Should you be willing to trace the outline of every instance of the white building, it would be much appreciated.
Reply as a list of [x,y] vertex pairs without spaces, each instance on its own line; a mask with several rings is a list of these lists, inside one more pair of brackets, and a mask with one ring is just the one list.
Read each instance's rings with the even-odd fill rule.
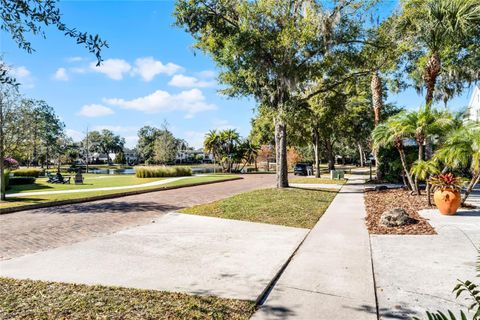
[[472,95],[470,101],[467,111],[467,118],[473,121],[475,121],[479,122],[480,120],[480,84],[479,84],[475,86],[475,87]]
[[176,162],[180,163],[187,162],[193,162],[191,161],[199,160],[203,162],[212,162],[213,160],[213,156],[212,154],[204,153],[203,149],[199,149],[195,150],[179,150],[176,155]]

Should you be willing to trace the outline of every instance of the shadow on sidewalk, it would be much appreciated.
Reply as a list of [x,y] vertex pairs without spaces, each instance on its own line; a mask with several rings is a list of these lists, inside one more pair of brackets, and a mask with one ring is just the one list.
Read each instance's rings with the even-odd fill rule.
[[106,201],[104,202],[98,202],[84,203],[73,205],[68,205],[49,208],[35,211],[39,213],[56,214],[91,214],[114,213],[119,213],[126,214],[130,213],[151,211],[154,212],[165,212],[177,210],[182,208],[181,206],[177,206],[155,203],[157,202],[147,202],[113,201]]

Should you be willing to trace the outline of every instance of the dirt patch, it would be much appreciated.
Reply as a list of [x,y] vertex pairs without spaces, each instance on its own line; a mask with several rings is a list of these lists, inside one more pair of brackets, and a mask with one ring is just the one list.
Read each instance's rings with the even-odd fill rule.
[[[365,202],[367,214],[366,223],[369,233],[374,234],[392,234],[415,235],[429,235],[436,234],[435,229],[429,224],[427,220],[422,217],[418,214],[418,210],[435,208],[432,206],[428,206],[426,195],[415,196],[410,194],[410,192],[400,189],[393,189],[381,191],[371,191],[365,192]],[[387,227],[380,225],[380,220],[381,214],[387,210],[392,209],[397,207],[405,209],[412,220],[411,224],[397,227]]]

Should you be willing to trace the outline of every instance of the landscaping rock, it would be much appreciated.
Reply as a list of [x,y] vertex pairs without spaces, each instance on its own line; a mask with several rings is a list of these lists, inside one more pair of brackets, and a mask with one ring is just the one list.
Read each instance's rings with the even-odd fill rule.
[[380,224],[387,227],[396,227],[405,225],[410,223],[411,219],[408,214],[404,209],[400,208],[393,208],[382,213],[380,220]]

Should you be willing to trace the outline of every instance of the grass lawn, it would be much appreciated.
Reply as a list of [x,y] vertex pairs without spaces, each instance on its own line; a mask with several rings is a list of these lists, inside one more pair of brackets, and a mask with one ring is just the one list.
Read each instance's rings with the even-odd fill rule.
[[[217,181],[226,181],[236,178],[236,176],[230,175],[204,175],[206,176],[191,177],[156,186],[142,187],[127,189],[103,191],[90,191],[74,193],[65,193],[46,195],[33,195],[22,197],[15,197],[9,198],[4,202],[0,202],[0,209],[5,208],[47,202],[52,202],[73,199],[79,199],[111,194],[122,193],[137,190],[141,190],[158,189],[168,187],[177,186],[177,187],[189,184],[197,183],[199,184]],[[139,180],[138,184],[164,179],[166,178],[136,178],[133,176],[127,176],[133,181]],[[22,192],[55,190],[64,190],[62,189],[43,189],[30,190],[24,189]],[[103,182],[93,186],[89,184],[88,188],[93,188],[103,186]],[[93,176],[91,180],[100,175],[90,175]],[[119,176],[111,176],[112,180]],[[123,176],[118,179],[125,181]],[[59,186],[61,185],[53,184],[53,186]],[[72,186],[75,187],[74,183]]]
[[71,190],[85,189],[109,187],[126,186],[141,184],[166,179],[164,178],[138,178],[134,175],[110,175],[88,174],[83,174],[84,178],[84,183],[80,185],[74,185],[74,174],[70,175],[64,175],[65,178],[71,176],[71,184],[57,184],[47,183],[47,178],[37,178],[34,184],[18,185],[11,186],[11,187],[7,192],[7,194],[16,193],[42,191],[48,191]]
[[347,180],[346,179],[342,179],[334,180],[327,178],[311,178],[303,177],[301,178],[296,178],[290,179],[291,184],[292,183],[307,184],[345,184]]
[[0,278],[0,318],[5,319],[159,319],[230,319],[234,320],[249,319],[255,310],[254,302],[184,294],[150,290],[142,290],[116,287],[94,286],[25,280],[17,280],[5,278]]
[[295,188],[281,189],[272,188],[274,189],[262,189],[239,194],[219,201],[179,210],[184,213],[224,218],[257,222],[282,225],[294,227],[312,228],[321,216],[324,213],[336,194],[336,190],[308,190]]

